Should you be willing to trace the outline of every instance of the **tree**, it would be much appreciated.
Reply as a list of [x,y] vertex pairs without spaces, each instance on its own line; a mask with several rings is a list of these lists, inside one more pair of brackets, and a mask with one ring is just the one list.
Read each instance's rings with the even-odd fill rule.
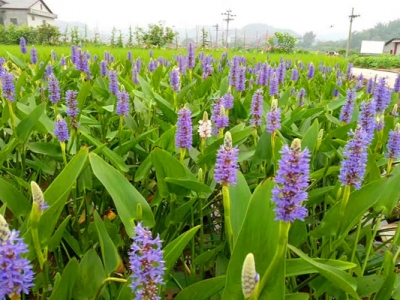
[[205,48],[208,44],[209,43],[208,38],[208,33],[205,29],[204,26],[201,30],[202,34],[202,44],[201,42],[202,48]]
[[314,31],[309,31],[311,32],[307,32],[303,35],[302,42],[298,44],[306,48],[310,48],[313,44],[315,40],[316,36],[313,32]]
[[117,41],[116,46],[122,48],[124,46],[123,41],[123,37],[122,32],[120,29],[119,34]]
[[61,35],[59,31],[58,27],[49,25],[50,24],[44,24],[37,28],[37,39],[39,44],[46,45],[58,45],[59,43],[59,39]]
[[117,46],[116,45],[116,29],[117,28],[113,27],[110,40],[110,45],[113,47]]
[[275,32],[275,35],[277,39],[278,43],[277,43],[283,52],[292,52],[296,43],[297,39],[288,33]]
[[128,40],[126,45],[128,48],[132,48],[133,46],[133,35],[132,26],[129,26],[129,31]]
[[147,32],[142,29],[143,28],[138,28],[137,31],[139,32],[141,41],[142,41],[150,45],[160,47],[164,46],[173,42],[175,37],[178,34],[172,30],[174,29],[165,26],[164,22],[161,21],[157,24],[149,24],[148,26],[148,30]]

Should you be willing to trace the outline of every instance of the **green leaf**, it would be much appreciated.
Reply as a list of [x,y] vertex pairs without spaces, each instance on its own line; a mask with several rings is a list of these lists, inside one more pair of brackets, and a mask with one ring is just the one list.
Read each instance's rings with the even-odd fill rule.
[[314,150],[317,143],[318,136],[319,130],[319,126],[318,119],[315,119],[312,125],[313,126],[310,126],[304,135],[304,136],[301,142],[301,145],[303,149],[308,148],[311,154]]
[[194,227],[182,234],[174,240],[167,245],[164,249],[164,254],[165,266],[166,270],[164,276],[166,281],[175,264],[178,259],[182,254],[183,250],[185,249],[187,244],[188,244],[199,229],[201,225]]
[[67,192],[68,192],[75,183],[84,166],[87,161],[88,153],[88,148],[84,147],[79,151],[65,167],[62,171],[51,184],[44,193],[45,200],[50,206],[63,196]]
[[289,294],[285,295],[285,300],[308,300],[310,297],[310,295],[305,293],[297,293],[293,294]]
[[137,78],[141,87],[146,100],[151,102],[154,98],[154,95],[151,88],[150,84],[139,75],[138,74]]
[[73,299],[73,292],[75,283],[79,276],[80,271],[78,262],[74,256],[68,263],[65,268],[63,272],[60,280],[57,285],[55,285],[54,289],[49,299],[50,300],[68,300]]
[[190,191],[200,192],[211,193],[212,189],[208,186],[198,181],[194,180],[178,178],[165,177],[165,181],[170,184],[174,184],[189,190]]
[[193,300],[208,300],[212,296],[218,292],[225,286],[226,276],[220,276],[209,279],[204,280],[194,284],[188,287],[179,293],[175,298],[175,300],[184,300],[188,299]]
[[[269,179],[262,182],[255,190],[252,196],[246,212],[245,218],[232,254],[227,271],[227,279],[222,299],[225,300],[235,299],[239,300],[244,298],[242,291],[241,278],[242,267],[244,260],[248,253],[253,253],[258,273],[263,275],[272,260],[276,250],[278,234],[279,234],[279,222],[275,221],[274,205],[271,200],[272,194],[271,192],[274,185],[273,181]],[[284,260],[278,267],[276,272],[263,290],[263,294],[260,295],[260,299],[284,299]]]
[[23,118],[21,122],[18,124],[16,128],[16,132],[21,143],[25,143],[32,131],[35,126],[44,112],[46,105],[46,103],[42,103],[33,110],[27,117]]
[[26,64],[21,60],[17,57],[7,51],[7,53],[10,59],[20,68],[24,70],[25,68],[26,70]]
[[384,267],[384,272],[386,276],[386,277],[381,287],[378,292],[375,296],[374,300],[384,300],[391,299],[391,296],[393,292],[397,277],[393,260],[393,255],[390,251],[386,251],[383,265]]
[[70,215],[68,215],[63,221],[57,229],[53,236],[51,238],[49,242],[48,247],[49,252],[51,252],[55,251],[58,246],[60,245],[61,241],[62,238],[67,225],[68,225],[69,221],[70,220],[72,216]]
[[234,244],[235,244],[244,221],[246,213],[251,197],[251,192],[247,184],[246,180],[241,172],[238,172],[238,178],[236,186],[229,185],[229,190],[231,210],[231,219],[233,235]]
[[89,158],[92,169],[94,174],[106,188],[113,200],[119,215],[125,227],[128,236],[133,237],[134,221],[137,217],[136,215],[137,211],[137,206],[139,203],[142,207],[144,226],[151,227],[155,225],[154,217],[150,207],[146,200],[143,197],[125,177],[115,169],[94,153],[90,153]]
[[[300,258],[293,259],[286,259],[286,275],[287,277],[303,275],[307,274],[318,273],[319,271],[317,268],[306,261]],[[348,262],[339,260],[327,259],[320,259],[312,259],[316,262],[322,265],[326,265],[341,270],[348,270],[356,267],[357,265],[353,263]]]
[[305,261],[317,269],[319,273],[332,283],[356,299],[358,299],[358,296],[356,292],[357,284],[356,280],[347,273],[343,271],[327,265],[326,264],[322,264],[310,258],[300,250],[288,244],[288,248]]
[[28,215],[32,207],[31,203],[15,186],[11,184],[6,180],[0,176],[0,201],[5,204],[7,204],[7,208],[11,210],[14,215],[19,217]]
[[101,251],[106,273],[108,276],[119,267],[120,260],[117,250],[106,229],[105,225],[103,221],[97,212],[98,211],[94,211],[93,215],[94,215],[95,224],[97,229],[100,245]]
[[98,255],[94,249],[90,249],[83,257],[80,263],[80,275],[74,289],[74,296],[77,298],[83,297],[91,299],[95,296],[102,283],[106,278],[106,274],[101,260]]
[[62,154],[60,145],[59,144],[55,144],[43,142],[32,142],[34,143],[30,143],[26,144],[26,147],[33,152],[39,154],[48,155],[46,156],[57,157],[62,158]]

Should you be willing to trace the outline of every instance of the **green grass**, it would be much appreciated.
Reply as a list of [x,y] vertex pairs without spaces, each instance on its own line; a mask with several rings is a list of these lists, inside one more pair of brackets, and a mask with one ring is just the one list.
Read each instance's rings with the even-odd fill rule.
[[[280,58],[287,59],[296,59],[306,64],[311,62],[317,65],[321,62],[327,65],[332,65],[339,63],[342,65],[346,62],[344,58],[340,57],[328,57],[324,55],[311,53],[309,54],[300,54],[296,53],[290,54],[267,53],[260,51],[257,54],[256,50],[250,51],[235,51],[229,50],[230,56],[235,55],[245,56],[251,63],[256,63],[261,61],[275,62],[279,62]],[[113,48],[105,46],[96,47],[94,46],[84,46],[84,50],[88,51],[92,55],[97,55],[102,58],[104,51],[108,51],[115,56],[116,60],[124,60],[127,56],[129,49],[127,48]],[[34,45],[38,50],[39,60],[45,61],[49,60],[51,52],[54,49],[59,57],[62,55],[69,56],[71,51],[69,46],[61,46],[59,47]],[[170,50],[168,49],[153,49],[154,57],[158,58],[160,56],[171,60],[176,55],[180,53],[185,55],[186,49],[184,48]],[[7,57],[7,51],[18,57],[23,58],[18,46],[3,45],[0,48],[0,57]],[[140,57],[146,61],[149,57],[149,49],[132,48],[131,50],[134,58]],[[220,49],[218,50],[205,50],[204,54],[213,54],[214,57],[219,58],[225,50]]]

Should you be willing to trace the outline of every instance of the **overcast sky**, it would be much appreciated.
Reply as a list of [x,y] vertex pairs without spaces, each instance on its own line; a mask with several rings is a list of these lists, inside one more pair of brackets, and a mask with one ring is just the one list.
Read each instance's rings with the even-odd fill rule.
[[[386,22],[400,18],[400,0],[394,0],[302,0],[281,0],[277,1],[255,0],[202,0],[196,1],[168,0],[57,0],[44,0],[54,13],[58,14],[58,19],[64,21],[77,21],[88,24],[89,28],[97,26],[105,31],[114,26],[118,29],[127,29],[129,25],[145,27],[148,23],[155,23],[163,19],[168,26],[174,26],[178,28],[192,28],[198,25],[212,25],[217,23],[222,24],[223,15],[220,14],[230,8],[236,16],[231,24],[232,28],[240,28],[251,23],[264,23],[274,27],[291,29],[301,34],[312,30],[319,35],[325,35],[331,33],[347,35],[351,8],[355,7],[355,14],[361,14],[360,18],[355,19],[353,26],[353,31],[370,28],[379,22]],[[328,28],[333,24],[334,28]]]

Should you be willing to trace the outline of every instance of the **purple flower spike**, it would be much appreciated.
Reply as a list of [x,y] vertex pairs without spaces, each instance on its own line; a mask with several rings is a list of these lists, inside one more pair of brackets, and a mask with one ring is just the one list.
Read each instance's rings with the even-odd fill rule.
[[227,115],[226,117],[225,110],[225,109],[223,105],[223,99],[219,98],[213,105],[211,120],[215,125],[213,128],[213,133],[214,135],[218,135],[220,130],[228,126],[229,124],[229,119]]
[[26,41],[24,37],[21,37],[20,40],[20,47],[21,53],[26,54],[27,52],[27,48]]
[[271,133],[271,134],[275,131],[280,129],[281,127],[281,112],[279,108],[278,107],[278,101],[275,99],[272,100],[271,111],[267,112],[266,118],[267,122],[266,127],[267,132]]
[[230,132],[226,132],[225,136],[224,143],[220,148],[217,153],[217,158],[215,168],[215,172],[214,177],[216,182],[225,185],[231,184],[232,185],[236,185],[237,181],[238,161],[238,155],[239,151],[237,147],[232,147],[232,138]]
[[295,68],[292,70],[292,74],[291,79],[295,82],[298,80],[299,76],[299,74],[297,68]]
[[116,114],[120,116],[126,115],[129,114],[129,95],[126,91],[122,91],[117,93],[118,100],[116,110]]
[[159,235],[155,238],[152,237],[151,231],[146,228],[142,227],[142,223],[138,223],[135,229],[135,233],[129,254],[130,266],[132,273],[131,277],[132,279],[132,283],[131,287],[133,292],[135,295],[135,300],[139,300],[152,299],[156,300],[161,299],[158,295],[158,289],[157,285],[164,285],[163,279],[165,267],[163,259],[162,244]]
[[372,140],[374,136],[375,124],[375,120],[376,110],[375,101],[371,101],[367,102],[363,101],[361,105],[360,113],[358,123],[362,128],[365,132],[367,136],[366,138],[369,144]]
[[68,129],[67,124],[64,119],[63,119],[59,116],[57,116],[57,119],[55,124],[54,135],[57,136],[58,139],[60,143],[67,141],[69,138],[69,133]]
[[58,81],[54,74],[51,74],[49,77],[48,81],[49,95],[50,101],[54,104],[58,103],[60,100],[61,99],[60,94],[59,82]]
[[346,102],[345,103],[341,110],[340,116],[340,120],[345,123],[347,124],[351,121],[354,108],[354,105],[356,97],[356,91],[353,89],[349,89],[347,92]]
[[222,98],[222,105],[223,105],[225,109],[232,109],[233,107],[233,102],[234,98],[230,91],[226,93]]
[[303,87],[299,92],[297,96],[298,96],[298,107],[302,107],[304,104],[304,102],[306,94],[306,91]]
[[389,133],[389,137],[387,146],[388,152],[386,153],[386,157],[391,159],[395,159],[400,158],[400,124],[396,124],[396,125],[395,129],[390,131]]
[[69,89],[66,93],[66,103],[67,109],[66,113],[70,118],[70,123],[72,127],[76,128],[80,125],[79,124],[76,119],[79,113],[79,109],[77,108],[78,104],[77,98],[78,92],[70,90]]
[[110,70],[108,75],[109,77],[109,90],[112,94],[117,95],[118,91],[119,91],[118,86],[118,80],[116,71]]
[[390,91],[386,86],[386,82],[384,78],[380,78],[378,82],[374,91],[374,99],[376,106],[376,111],[379,113],[383,113],[390,103],[391,92]]
[[246,77],[245,79],[246,71],[246,67],[238,67],[237,74],[237,80],[235,86],[236,90],[240,92],[244,91],[245,89],[245,85]]
[[356,189],[360,189],[362,181],[363,181],[365,174],[367,159],[367,150],[369,142],[367,133],[362,127],[358,126],[355,132],[351,131],[349,134],[352,138],[346,145],[343,153],[345,158],[342,160],[339,178],[343,186],[352,186],[356,188]]
[[7,101],[14,102],[15,100],[15,92],[14,77],[11,73],[5,72],[2,77],[2,95]]
[[275,77],[275,73],[271,78],[270,80],[269,95],[272,96],[277,95],[278,93],[278,80],[276,76]]
[[306,190],[308,186],[309,176],[310,170],[309,165],[309,161],[310,154],[308,149],[301,151],[301,141],[298,139],[294,139],[290,148],[285,144],[280,152],[282,156],[278,163],[279,167],[275,180],[276,185],[272,191],[272,200],[276,205],[275,212],[277,221],[293,222],[297,219],[304,220],[307,214],[307,209],[301,205],[308,197]]
[[195,49],[193,44],[191,43],[190,42],[187,48],[187,66],[189,69],[193,69],[195,66]]
[[30,52],[30,56],[31,62],[32,64],[36,64],[38,61],[38,56],[36,48],[33,45]]
[[178,118],[176,135],[175,142],[176,148],[183,148],[190,149],[192,146],[192,128],[191,111],[185,108],[182,108],[178,113]]
[[400,93],[400,75],[399,73],[395,80],[393,91],[396,92]]
[[171,87],[175,92],[179,92],[180,88],[180,77],[179,68],[174,68],[170,73],[170,81]]
[[263,110],[264,98],[262,94],[263,92],[261,88],[254,93],[252,100],[250,114],[251,115],[250,124],[252,124],[256,127],[261,125],[261,119],[263,114]]
[[315,72],[315,65],[314,67],[313,63],[310,63],[308,67],[308,69],[307,78],[310,79],[314,78]]
[[27,258],[22,257],[28,253],[28,248],[21,237],[19,239],[19,231],[13,230],[9,230],[7,223],[2,214],[0,217],[0,276],[1,280],[0,287],[0,299],[14,299],[14,296],[22,293],[29,294],[30,290],[34,285],[33,283],[34,275],[31,264]]
[[107,76],[108,72],[107,66],[107,62],[104,60],[103,59],[100,63],[100,69],[102,78],[103,77]]
[[367,93],[371,95],[374,93],[374,80],[371,78],[370,78],[367,83],[366,88]]

